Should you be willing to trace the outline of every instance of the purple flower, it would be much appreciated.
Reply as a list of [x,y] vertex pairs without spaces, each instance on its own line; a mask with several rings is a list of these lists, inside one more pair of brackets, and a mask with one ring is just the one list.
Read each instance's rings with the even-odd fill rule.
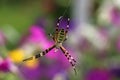
[[112,23],[116,25],[116,26],[120,26],[120,9],[116,7],[113,7],[111,11],[111,15],[110,13],[111,17],[111,19]]
[[40,63],[39,66],[35,67],[37,68],[31,68],[33,69],[26,67],[22,67],[21,70],[23,75],[26,79],[24,80],[45,80],[43,79],[48,80],[53,80],[53,79],[56,75],[56,74],[64,72],[62,73],[65,73],[65,68],[61,62],[62,61],[55,61],[54,59],[54,61],[50,59],[46,59],[48,58],[44,59],[40,59]]
[[89,70],[86,75],[85,78],[85,80],[112,80],[110,79],[111,77],[111,76],[108,70],[106,69],[99,68],[95,68],[90,70]]

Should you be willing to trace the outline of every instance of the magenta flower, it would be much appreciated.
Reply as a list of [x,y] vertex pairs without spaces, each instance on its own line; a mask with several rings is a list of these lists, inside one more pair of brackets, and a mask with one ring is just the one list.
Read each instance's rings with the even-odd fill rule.
[[1,58],[0,65],[0,71],[8,72],[10,70],[10,66],[11,62],[9,59],[2,60]]
[[34,26],[30,27],[30,31],[29,29],[30,33],[29,37],[28,35],[28,40],[33,43],[40,45],[42,45],[43,48],[48,48],[50,44],[43,29],[41,27],[33,25]]
[[9,58],[3,59],[1,57],[0,62],[0,71],[6,72],[10,72],[8,71],[13,72],[18,72],[17,68],[12,62]]
[[106,69],[101,69],[103,68],[99,69],[101,68],[95,68],[90,70],[89,70],[86,75],[85,78],[85,80],[111,80],[111,76],[108,70]]

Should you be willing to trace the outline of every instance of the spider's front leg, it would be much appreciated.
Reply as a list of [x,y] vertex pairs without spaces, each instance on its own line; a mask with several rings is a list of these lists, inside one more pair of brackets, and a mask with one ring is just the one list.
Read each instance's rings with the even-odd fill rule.
[[69,17],[67,21],[66,32],[65,32],[67,35],[69,28],[70,18]]
[[27,58],[23,60],[23,62],[26,61],[33,60],[33,57],[29,57],[31,58]]
[[58,34],[59,29],[60,21],[62,17],[61,15],[58,19],[56,26],[56,30],[55,34]]
[[66,41],[68,38],[67,34],[69,29],[69,27],[70,19],[68,17],[67,24],[67,25],[65,33],[66,37],[64,41]]
[[[50,38],[51,36],[54,42],[55,41],[56,43],[56,41],[55,37],[51,34],[49,34]],[[55,51],[53,52],[57,52],[58,50],[57,46],[56,48],[55,46]],[[56,44],[55,43],[55,45],[56,45]]]
[[54,45],[49,48],[41,52],[41,51],[36,52],[38,53],[38,54],[34,56],[23,60],[23,61],[27,61],[39,58],[43,56],[53,49],[54,47],[55,49],[56,45]]

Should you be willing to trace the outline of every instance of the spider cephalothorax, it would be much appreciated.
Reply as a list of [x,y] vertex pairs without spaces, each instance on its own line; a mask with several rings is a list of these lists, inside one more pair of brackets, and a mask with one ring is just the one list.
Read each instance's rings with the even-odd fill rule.
[[75,64],[76,66],[76,61],[68,52],[62,45],[63,43],[67,38],[66,34],[67,34],[69,27],[69,21],[70,21],[69,17],[67,21],[67,25],[66,29],[60,29],[59,27],[59,23],[62,17],[60,17],[57,22],[56,30],[54,35],[50,34],[50,35],[54,41],[55,43],[55,44],[49,48],[41,52],[38,52],[40,53],[34,56],[23,60],[24,61],[31,60],[31,59],[35,58],[35,59],[40,57],[46,54],[54,48],[56,48],[56,50],[60,48],[70,63],[75,71],[76,73]]

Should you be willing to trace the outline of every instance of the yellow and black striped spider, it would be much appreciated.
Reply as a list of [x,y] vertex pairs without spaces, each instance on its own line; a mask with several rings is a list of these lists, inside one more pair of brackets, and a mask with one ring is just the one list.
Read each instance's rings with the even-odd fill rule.
[[24,61],[35,59],[40,57],[46,54],[54,48],[56,48],[57,51],[59,48],[60,48],[64,54],[65,56],[68,60],[72,66],[76,74],[75,64],[76,66],[76,61],[69,53],[62,45],[63,43],[67,38],[66,34],[68,33],[70,19],[68,17],[66,29],[60,29],[59,26],[60,21],[62,17],[63,16],[59,17],[59,18],[57,22],[56,30],[54,35],[50,34],[50,35],[54,41],[56,43],[54,45],[47,49],[41,52],[38,52],[40,53],[34,56],[23,60]]

